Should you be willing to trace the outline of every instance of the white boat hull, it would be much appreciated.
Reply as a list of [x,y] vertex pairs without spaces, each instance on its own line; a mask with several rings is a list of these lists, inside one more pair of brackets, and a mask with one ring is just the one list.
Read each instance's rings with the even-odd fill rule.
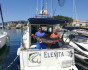
[[[50,49],[46,50],[48,49],[44,50],[35,50],[37,49],[32,50],[26,49],[28,50],[22,50],[19,48],[17,52],[17,55],[21,56],[20,57],[20,67],[21,69],[19,70],[71,70],[69,69],[73,70],[71,69],[78,70],[74,63],[74,50],[72,49],[60,49],[48,50]],[[35,55],[38,54],[40,55]],[[55,55],[56,54],[58,55]]]
[[76,53],[75,52],[75,56],[82,59],[88,59],[88,58]]
[[[75,54],[78,57],[83,59],[88,59],[88,51],[85,51],[82,49],[83,47],[85,50],[88,50],[88,47],[87,48],[88,44],[78,43],[77,42],[73,42],[69,40],[69,38],[68,39],[67,38],[63,38],[63,39],[66,43],[69,43],[69,45],[71,45],[75,49],[76,52],[75,52]],[[78,45],[80,45],[79,47]],[[77,45],[77,44],[79,44]],[[82,47],[82,48],[81,47]]]
[[32,67],[28,68],[30,67],[25,67],[25,69],[23,70],[71,70],[69,69],[73,70],[71,69],[78,70],[76,67],[77,66],[74,66],[66,68],[60,68],[59,65],[55,65],[57,66],[48,66],[50,67],[43,66],[39,67],[41,66],[36,67]]
[[88,50],[88,42],[86,43],[80,43],[76,42],[77,44],[81,46],[87,50]]
[[7,34],[6,32],[2,32],[4,33],[0,35],[0,49],[6,44]]
[[[31,30],[31,26],[29,26],[27,30],[23,35],[23,36],[20,48],[18,49],[17,54],[20,58],[20,70],[78,70],[76,66],[75,65],[74,53],[74,49],[72,48],[67,48],[66,45],[63,45],[62,48],[50,49],[46,48],[48,49],[35,49],[36,45],[32,45],[31,42],[31,33],[30,35]],[[66,48],[63,48],[64,47]]]

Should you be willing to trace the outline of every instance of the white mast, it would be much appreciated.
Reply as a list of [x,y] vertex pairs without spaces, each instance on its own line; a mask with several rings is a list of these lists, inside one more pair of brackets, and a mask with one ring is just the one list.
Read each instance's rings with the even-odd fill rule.
[[47,0],[46,1],[46,10],[47,8]]
[[38,13],[38,0],[37,1],[37,5],[36,12],[36,16]]
[[75,4],[75,0],[73,0],[73,21],[75,18],[75,14],[76,16],[76,21],[77,19],[77,9]]
[[42,0],[41,1],[41,9],[40,14],[43,15],[43,11],[42,4]]
[[74,8],[75,4],[75,1],[73,0],[73,21],[74,19],[74,10],[75,6]]
[[42,9],[42,0],[41,1],[41,11]]
[[53,10],[52,11],[53,8],[53,0],[51,0],[51,18],[53,15],[52,16]]
[[75,8],[76,18],[77,21],[77,9],[75,4]]

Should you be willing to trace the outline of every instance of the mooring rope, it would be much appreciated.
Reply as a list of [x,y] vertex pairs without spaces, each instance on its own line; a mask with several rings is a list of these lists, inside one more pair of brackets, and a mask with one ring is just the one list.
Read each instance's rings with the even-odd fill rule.
[[7,69],[12,66],[15,61],[17,60],[18,56],[16,56],[16,58],[6,67],[8,68],[5,68],[5,70],[9,70]]

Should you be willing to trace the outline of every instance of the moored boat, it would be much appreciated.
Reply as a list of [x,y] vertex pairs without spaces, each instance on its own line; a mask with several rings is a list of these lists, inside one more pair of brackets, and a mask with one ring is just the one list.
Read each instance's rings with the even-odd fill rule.
[[[76,56],[81,58],[84,59],[88,59],[88,38],[79,34],[72,31],[68,31],[67,33],[65,32],[63,36],[63,38],[64,42],[65,42],[72,46],[75,50],[75,54]],[[73,33],[73,34],[72,35],[72,33]]]
[[7,32],[0,32],[0,49],[6,44],[8,36],[7,37]]
[[4,31],[4,23],[2,14],[1,3],[0,6],[0,12],[2,23],[2,30],[0,32],[0,50],[6,43],[8,39],[9,41],[9,38],[6,31]]
[[[75,65],[74,53],[74,49],[70,48],[66,48],[70,46],[69,45],[65,45],[64,42],[62,46],[59,46],[62,48],[50,49],[47,45],[47,49],[34,49],[36,48],[36,44],[31,43],[31,29],[34,24],[37,28],[37,26],[42,26],[43,28],[46,24],[46,28],[48,29],[47,31],[50,29],[47,27],[52,26],[52,27],[49,28],[53,28],[53,26],[53,25],[58,24],[64,23],[66,22],[65,20],[50,18],[30,18],[29,20],[28,27],[27,31],[23,34],[22,42],[20,47],[17,52],[17,55],[21,56],[20,57],[20,69],[23,70],[67,70],[71,69],[78,70],[76,66]],[[51,33],[46,32],[49,34]]]
[[[20,70],[78,70],[76,66],[75,65],[74,49],[73,48],[69,48],[68,49],[69,45],[66,45],[61,39],[57,38],[57,39],[55,38],[51,39],[50,36],[52,34],[54,27],[54,25],[67,23],[67,20],[57,19],[54,18],[49,16],[48,15],[47,2],[46,5],[46,10],[43,10],[43,7],[40,8],[42,8],[39,16],[37,15],[35,17],[36,18],[29,18],[28,21],[27,29],[24,33],[22,39],[21,45],[19,49],[18,47],[17,54],[20,58]],[[39,27],[41,27],[42,31],[45,33],[45,37],[35,37],[35,41],[32,36],[33,36],[33,32],[35,35],[36,30],[37,32]],[[36,41],[37,40],[40,44],[41,43],[46,44],[46,48],[45,49],[41,48],[43,49],[38,49],[36,48],[38,44],[36,44]],[[53,42],[55,43],[55,41],[58,45],[58,48],[52,48],[54,49],[50,48],[50,47]],[[36,13],[37,14],[38,10],[38,7]],[[61,2],[59,0],[57,1]],[[41,1],[42,3],[42,0]]]

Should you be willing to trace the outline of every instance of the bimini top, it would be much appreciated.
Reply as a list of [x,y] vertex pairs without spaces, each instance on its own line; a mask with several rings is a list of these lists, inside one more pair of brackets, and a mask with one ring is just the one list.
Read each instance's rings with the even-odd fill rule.
[[58,19],[52,18],[30,18],[28,19],[30,23],[31,24],[50,24],[48,25],[60,24],[67,23],[67,20]]

